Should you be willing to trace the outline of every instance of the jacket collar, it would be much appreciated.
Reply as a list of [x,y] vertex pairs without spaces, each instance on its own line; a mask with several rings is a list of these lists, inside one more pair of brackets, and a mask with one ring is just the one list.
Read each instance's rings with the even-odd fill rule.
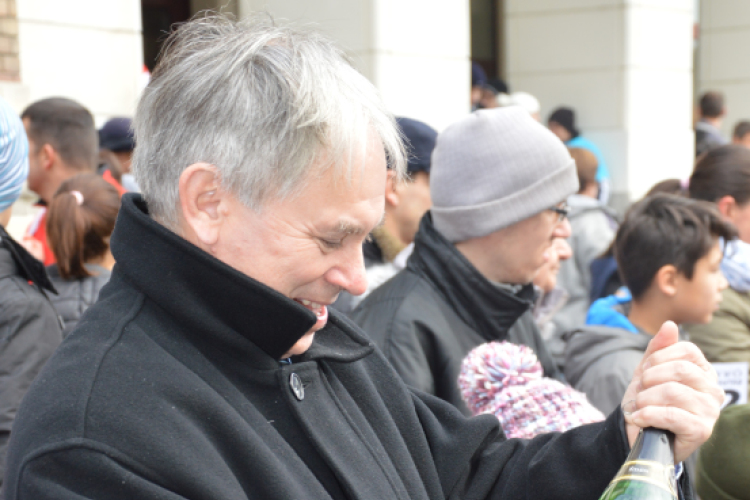
[[0,226],[0,251],[7,254],[7,258],[3,258],[0,264],[0,277],[5,277],[13,275],[17,275],[30,282],[33,282],[44,295],[44,290],[54,293],[58,293],[50,281],[43,264],[35,258],[21,245],[12,238],[2,226]]
[[429,211],[422,219],[415,240],[414,250],[407,263],[407,268],[426,278],[463,321],[481,334],[489,341],[498,339],[501,333],[505,333],[531,306],[535,297],[532,284],[525,285],[515,294],[489,281],[446,239],[434,228]]
[[[111,248],[117,263],[113,271],[113,277],[123,278],[164,310],[192,333],[215,344],[221,344],[234,351],[255,351],[258,347],[275,361],[281,358],[317,321],[312,312],[267,286],[243,274],[198,248],[152,219],[148,214],[146,203],[140,195],[126,194],[122,199],[122,204],[111,240]],[[345,361],[357,359],[371,350],[367,341],[334,317],[331,324],[317,333],[312,354],[323,357],[335,352],[337,359]],[[248,340],[254,346],[246,346]],[[331,344],[338,345],[337,351]]]

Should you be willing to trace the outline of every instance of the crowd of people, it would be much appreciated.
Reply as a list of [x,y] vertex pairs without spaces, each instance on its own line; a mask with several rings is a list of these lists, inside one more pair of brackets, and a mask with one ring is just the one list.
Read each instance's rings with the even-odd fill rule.
[[[306,499],[598,498],[622,464],[641,427],[659,427],[674,433],[680,499],[693,499],[695,485],[703,500],[748,497],[739,468],[715,467],[726,456],[747,464],[736,435],[747,409],[738,405],[719,413],[725,398],[710,362],[750,361],[750,153],[750,123],[737,124],[734,145],[720,139],[715,92],[702,97],[696,135],[697,160],[689,180],[666,180],[620,215],[606,205],[612,185],[604,153],[578,130],[574,109],[559,106],[542,125],[538,100],[472,68],[472,112],[439,132],[415,118],[392,117],[371,84],[352,68],[340,49],[316,32],[278,26],[263,17],[236,22],[217,15],[194,20],[173,31],[133,118],[114,118],[97,131],[90,111],[70,99],[52,98],[34,102],[19,117],[0,100],[0,342],[0,474],[3,499],[144,498]],[[40,198],[39,214],[19,243],[3,230],[24,181]]]

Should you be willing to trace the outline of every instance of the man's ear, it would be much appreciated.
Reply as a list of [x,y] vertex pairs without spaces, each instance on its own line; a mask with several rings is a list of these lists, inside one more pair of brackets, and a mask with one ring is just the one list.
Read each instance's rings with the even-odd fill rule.
[[49,171],[57,159],[58,153],[50,143],[46,143],[39,149],[40,163],[42,167],[45,171]]
[[400,196],[398,190],[398,183],[406,181],[398,181],[395,172],[392,170],[388,170],[387,174],[386,185],[385,198],[386,204],[394,207],[398,206],[400,202]]
[[661,293],[668,297],[674,297],[677,292],[677,287],[678,281],[681,275],[674,265],[669,264],[661,267],[657,272],[654,278],[653,282],[658,288]]
[[191,236],[197,239],[194,243],[204,247],[210,247],[218,241],[221,225],[224,219],[224,209],[227,193],[221,188],[220,177],[217,169],[212,165],[204,163],[196,163],[186,168],[180,176],[178,185],[181,214],[189,232],[188,239],[192,239]]
[[717,207],[721,214],[726,218],[731,220],[733,217],[737,208],[737,202],[731,195],[727,195],[718,200]]

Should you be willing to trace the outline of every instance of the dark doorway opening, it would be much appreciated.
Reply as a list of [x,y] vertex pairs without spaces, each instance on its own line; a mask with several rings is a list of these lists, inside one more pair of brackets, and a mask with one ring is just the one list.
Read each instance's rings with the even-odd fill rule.
[[174,24],[187,21],[191,15],[191,9],[190,0],[141,0],[143,39],[144,62],[149,71],[153,71],[163,42]]
[[471,59],[483,67],[489,79],[498,78],[504,79],[503,42],[504,36],[502,22],[503,0],[470,0],[471,16]]

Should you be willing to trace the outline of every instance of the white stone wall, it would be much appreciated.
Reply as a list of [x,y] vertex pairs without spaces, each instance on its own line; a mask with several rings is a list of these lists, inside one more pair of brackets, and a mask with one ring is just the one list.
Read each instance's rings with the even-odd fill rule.
[[578,125],[585,135],[600,146],[609,166],[613,185],[613,205],[623,207],[627,201],[640,197],[654,183],[666,178],[688,176],[692,165],[691,101],[692,91],[692,40],[693,0],[647,0],[623,2],[619,0],[505,0],[507,77],[512,89],[530,92],[540,98],[544,120],[551,110],[561,105],[573,107],[577,112]]
[[729,137],[736,122],[740,120],[750,120],[750,65],[747,48],[750,44],[750,0],[701,0],[700,5],[700,17],[698,95],[707,90],[718,90],[724,92],[728,112],[722,127],[723,132]]
[[277,18],[300,23],[314,23],[342,45],[354,60],[359,70],[378,87],[393,113],[425,121],[439,130],[469,112],[470,75],[469,56],[469,0],[239,0],[239,12],[242,17],[256,11],[268,11]]
[[132,115],[139,91],[139,79],[143,63],[140,8],[139,0],[17,0],[21,73],[21,83],[27,90],[24,103],[16,102],[15,106],[21,108],[36,100],[53,96],[64,96],[78,101],[91,110],[100,126],[108,117],[119,115]]

